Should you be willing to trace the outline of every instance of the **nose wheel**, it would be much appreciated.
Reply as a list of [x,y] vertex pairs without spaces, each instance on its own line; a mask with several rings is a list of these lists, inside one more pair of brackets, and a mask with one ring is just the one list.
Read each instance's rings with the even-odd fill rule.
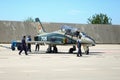
[[89,47],[87,45],[85,53],[87,55],[89,55]]

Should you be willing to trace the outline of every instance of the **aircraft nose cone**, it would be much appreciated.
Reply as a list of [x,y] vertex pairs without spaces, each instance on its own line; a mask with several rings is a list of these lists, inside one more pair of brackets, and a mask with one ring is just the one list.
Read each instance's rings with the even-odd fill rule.
[[92,39],[88,37],[82,37],[81,40],[81,42],[91,44],[93,46],[95,46],[95,41]]

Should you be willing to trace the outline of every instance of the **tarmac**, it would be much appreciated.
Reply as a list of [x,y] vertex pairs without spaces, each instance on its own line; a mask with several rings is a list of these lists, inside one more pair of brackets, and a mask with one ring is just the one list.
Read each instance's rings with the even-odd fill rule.
[[[120,80],[120,45],[118,44],[97,44],[96,46],[92,47],[90,47],[90,54],[88,55],[83,54],[83,56],[81,57],[76,57],[76,54],[69,54],[68,51],[71,46],[58,46],[58,49],[59,53],[50,53],[52,54],[45,53],[46,49],[47,49],[47,45],[39,47],[41,48],[40,52],[34,51],[35,46],[33,44],[32,47],[32,51],[27,57],[22,51],[22,55],[18,55],[19,50],[12,51],[10,48],[9,50],[10,44],[0,44],[0,80]],[[74,52],[77,53],[77,52],[78,51]]]

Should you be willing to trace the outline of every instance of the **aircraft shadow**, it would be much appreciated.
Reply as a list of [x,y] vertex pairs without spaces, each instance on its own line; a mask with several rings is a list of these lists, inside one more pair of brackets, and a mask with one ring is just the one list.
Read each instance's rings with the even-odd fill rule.
[[104,53],[105,52],[91,52],[88,54],[93,55],[100,55]]
[[[63,52],[53,53],[47,53],[44,51],[34,51],[29,53],[30,54],[77,54],[77,52],[71,53],[67,52]],[[89,52],[89,55],[100,55],[104,53],[105,52]],[[82,52],[82,54],[86,54],[84,53]]]

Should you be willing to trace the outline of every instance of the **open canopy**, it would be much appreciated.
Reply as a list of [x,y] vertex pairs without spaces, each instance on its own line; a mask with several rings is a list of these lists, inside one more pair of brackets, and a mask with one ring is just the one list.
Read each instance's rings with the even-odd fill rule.
[[67,32],[73,33],[79,30],[77,29],[79,28],[72,27],[67,25],[63,25],[62,27],[61,25],[61,30]]
[[62,27],[61,25],[61,31],[63,31],[66,35],[77,36],[75,37],[79,36],[79,33],[78,28],[72,27],[67,25],[63,25]]

